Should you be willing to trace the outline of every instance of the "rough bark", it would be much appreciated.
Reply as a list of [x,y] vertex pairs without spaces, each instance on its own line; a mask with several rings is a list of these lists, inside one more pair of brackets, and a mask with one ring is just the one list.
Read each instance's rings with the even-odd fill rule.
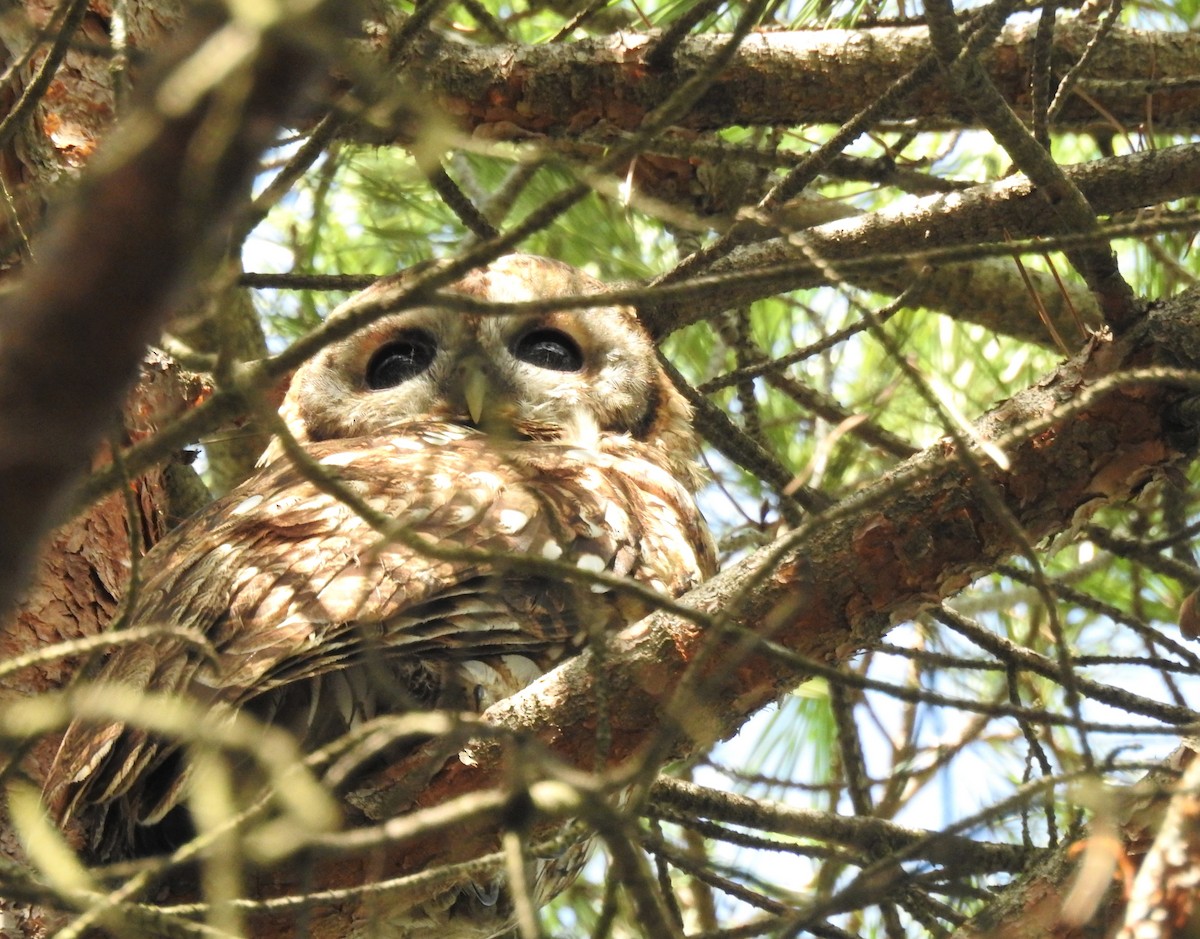
[[[594,125],[632,129],[683,80],[700,70],[727,38],[717,35],[690,36],[681,42],[669,64],[658,69],[645,63],[656,36],[624,32],[603,38],[547,45],[483,45],[431,34],[400,76],[432,97],[437,107],[461,119],[469,131],[490,139],[577,133]],[[681,125],[694,131],[735,125],[781,126],[845,122],[931,54],[924,26],[850,30],[762,31],[750,37]],[[1200,61],[1200,39],[1186,34],[1117,28],[1103,43],[1080,89],[1058,117],[1054,129],[1111,132],[1114,120],[1128,130],[1151,122],[1158,129],[1185,132],[1200,125],[1200,91],[1188,84]],[[1034,23],[1006,28],[983,61],[995,83],[1018,114],[1028,114]],[[922,130],[948,130],[979,126],[976,116],[934,79],[915,92],[903,105],[884,115],[884,121],[913,122]],[[1065,16],[1055,31],[1054,64],[1059,77],[1080,57],[1096,27]]]
[[[1049,234],[1055,222],[1045,203],[1045,196],[1023,176],[1014,177],[955,193],[930,196],[854,217],[817,226],[796,234],[739,247],[707,268],[714,280],[693,286],[679,301],[667,298],[641,310],[655,334],[670,332],[724,308],[734,307],[766,294],[830,282],[830,271],[848,281],[893,294],[911,283],[914,264],[922,262],[921,252],[947,252],[930,260],[952,265],[954,248],[968,255],[974,245]],[[1190,144],[1063,167],[1099,214],[1110,215],[1192,195],[1200,185],[1200,150]],[[1033,341],[1044,341],[1044,333],[1025,296],[1009,296],[1016,309],[1002,297],[967,309],[947,310],[951,315]],[[911,302],[937,309],[946,309],[945,281],[939,277],[920,287]],[[1054,319],[1065,324],[1064,303],[1047,296]],[[969,267],[953,265],[954,272],[941,277],[969,279],[974,273]]]
[[[26,16],[11,14],[0,19],[0,55],[11,69],[0,97],[5,128],[0,137],[0,176],[13,200],[13,212],[0,213],[0,243],[7,246],[20,245],[40,228],[47,204],[71,183],[96,150],[118,113],[118,98],[127,92],[131,58],[158,46],[183,17],[178,0],[133,0],[125,5],[125,67],[115,70],[112,58],[97,52],[110,42],[112,9],[103,1],[78,4],[77,31],[54,29],[57,4],[46,0],[26,0],[21,6]],[[65,44],[56,68],[42,75],[55,51],[58,35],[65,31],[72,42]],[[40,40],[34,30],[46,30]]]

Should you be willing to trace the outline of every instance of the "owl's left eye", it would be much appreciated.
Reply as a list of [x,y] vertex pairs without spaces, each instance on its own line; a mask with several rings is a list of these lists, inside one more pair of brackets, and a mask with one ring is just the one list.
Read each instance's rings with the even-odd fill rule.
[[541,368],[567,372],[579,371],[583,367],[584,359],[582,352],[574,340],[566,334],[558,330],[549,328],[537,328],[523,335],[513,344],[512,353],[518,359]]
[[437,346],[434,337],[422,331],[414,331],[383,346],[375,352],[368,363],[365,377],[367,386],[373,391],[394,387],[427,370],[436,356]]

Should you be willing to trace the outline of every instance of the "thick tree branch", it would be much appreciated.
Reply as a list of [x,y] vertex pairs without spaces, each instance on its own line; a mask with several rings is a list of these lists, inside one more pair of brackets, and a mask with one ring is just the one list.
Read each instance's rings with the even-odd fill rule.
[[[674,88],[704,66],[726,40],[720,35],[689,36],[678,44],[668,65],[647,66],[655,36],[620,32],[608,37],[566,43],[485,45],[432,33],[400,78],[418,86],[441,109],[458,116],[468,130],[490,137],[573,134],[593,126],[635,127]],[[696,131],[734,125],[785,125],[844,122],[931,54],[926,29],[919,27],[873,29],[760,32],[743,44],[733,62],[679,125]],[[1158,32],[1116,28],[1096,51],[1087,72],[1104,80],[1090,84],[1087,74],[1079,80],[1077,93],[1055,117],[1055,129],[1112,131],[1113,120],[1130,129],[1151,121],[1157,129],[1185,132],[1200,127],[1200,91],[1189,81],[1200,67],[1200,37],[1180,32]],[[1018,114],[1028,114],[1035,23],[1007,28],[984,61],[994,85]],[[980,126],[975,115],[932,81],[886,118],[913,122],[926,131]],[[1054,70],[1064,74],[1082,55],[1095,29],[1088,23],[1065,17],[1054,33]]]
[[[664,334],[730,307],[744,304],[767,294],[828,283],[830,269],[850,283],[894,294],[909,284],[917,252],[1055,233],[1056,218],[1048,212],[1041,192],[1027,178],[1016,176],[959,192],[929,196],[856,217],[815,226],[793,236],[771,239],[735,249],[705,272],[715,279],[698,295],[675,300],[668,297],[642,311],[655,334]],[[1200,190],[1200,149],[1191,144],[1100,160],[1063,168],[1099,214],[1110,215],[1189,196]],[[961,312],[962,318],[1022,338],[1045,342],[1045,333],[1027,296],[995,297],[996,308],[986,304]],[[945,310],[945,280],[935,277],[918,290],[911,303]],[[950,278],[973,277],[969,269],[941,275]],[[1048,298],[1052,310],[1062,315],[1062,307]]]

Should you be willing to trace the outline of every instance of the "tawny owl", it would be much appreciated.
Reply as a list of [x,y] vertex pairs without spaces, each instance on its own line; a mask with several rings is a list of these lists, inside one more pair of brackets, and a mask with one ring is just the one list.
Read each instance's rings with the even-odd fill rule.
[[[687,405],[658,365],[652,343],[628,309],[603,306],[523,315],[466,314],[432,306],[387,315],[318,353],[296,373],[281,412],[291,433],[326,472],[413,537],[381,544],[378,531],[338,498],[309,481],[274,442],[258,474],[171,534],[148,556],[132,622],[188,630],[206,637],[210,651],[170,636],[114,650],[89,679],[233,706],[294,732],[306,748],[321,746],[375,715],[415,708],[477,711],[527,685],[599,631],[617,629],[647,612],[627,595],[557,574],[518,572],[502,563],[503,554],[528,555],[627,577],[674,598],[696,585],[715,568],[712,546],[694,501],[696,442]],[[46,784],[47,799],[61,821],[84,833],[91,856],[106,861],[170,847],[183,829],[189,768],[183,747],[130,726],[76,721],[65,736]],[[595,293],[601,285],[567,265],[520,254],[501,259],[457,284],[455,292],[486,301],[521,301]],[[464,884],[462,904],[449,897],[440,916],[477,916],[485,892]],[[437,558],[419,550],[421,541],[491,553],[502,560]],[[491,914],[474,931],[485,936],[506,925],[503,914]]]

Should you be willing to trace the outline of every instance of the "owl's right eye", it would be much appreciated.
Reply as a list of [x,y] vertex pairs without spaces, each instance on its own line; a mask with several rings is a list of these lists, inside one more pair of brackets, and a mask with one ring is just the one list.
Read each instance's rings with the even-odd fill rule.
[[416,331],[407,334],[379,348],[373,355],[368,363],[365,377],[367,386],[373,391],[394,387],[424,372],[433,362],[437,349],[437,343],[433,336],[422,331]]

